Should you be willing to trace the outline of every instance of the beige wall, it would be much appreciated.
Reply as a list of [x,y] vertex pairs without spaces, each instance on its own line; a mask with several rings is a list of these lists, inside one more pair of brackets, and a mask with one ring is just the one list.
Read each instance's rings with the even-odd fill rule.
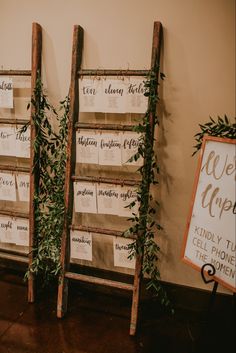
[[30,68],[31,24],[36,20],[43,28],[43,78],[50,97],[55,102],[64,97],[68,91],[70,71],[72,32],[74,23],[81,25],[85,32],[85,41],[83,59],[83,68],[132,68],[139,69],[149,68],[153,25],[154,20],[161,21],[164,27],[164,50],[162,71],[167,75],[162,91],[164,105],[158,152],[162,167],[162,176],[160,194],[162,207],[161,221],[166,233],[161,235],[160,243],[163,253],[160,267],[163,280],[190,286],[205,288],[197,272],[181,262],[181,249],[197,159],[192,157],[193,135],[199,131],[198,124],[207,121],[209,116],[215,117],[221,115],[235,116],[235,0],[121,0],[117,1],[107,0],[0,0],[0,43],[1,47],[0,68],[5,69]]

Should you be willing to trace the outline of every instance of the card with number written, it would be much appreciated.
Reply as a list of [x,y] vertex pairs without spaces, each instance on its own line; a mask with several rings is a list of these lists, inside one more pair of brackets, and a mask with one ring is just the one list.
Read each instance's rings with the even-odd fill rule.
[[117,215],[119,210],[119,186],[113,184],[109,184],[99,183],[101,184],[97,184],[97,197],[98,213],[100,214],[104,214]]
[[126,113],[144,113],[147,111],[148,103],[148,97],[144,96],[144,94],[146,90],[144,83],[144,78],[142,77],[131,77],[126,79],[125,84],[126,82]]
[[16,234],[15,241],[16,245],[27,246],[29,246],[29,221],[28,219],[20,218],[16,218],[15,221]]
[[15,175],[11,173],[0,172],[0,200],[11,201],[16,201],[16,192]]
[[122,134],[122,150],[121,148],[122,156],[122,164],[127,165],[142,166],[143,164],[143,157],[141,156],[135,161],[136,160],[129,161],[131,157],[132,157],[137,154],[140,142],[140,134],[135,132],[131,132],[127,131]]
[[16,173],[17,190],[18,188],[19,201],[28,202],[29,202],[29,196],[30,182],[30,178],[29,174],[21,173],[17,174]]
[[134,256],[131,260],[128,257],[130,253],[129,248],[129,244],[133,243],[133,240],[120,237],[113,237],[113,242],[114,262],[114,266],[119,267],[123,267],[133,269],[135,268],[135,260]]
[[87,182],[74,182],[74,196],[75,212],[88,213],[97,213],[96,189],[96,184]]
[[11,217],[3,215],[0,215],[0,241],[3,243],[16,243],[16,225],[14,219]]
[[[125,186],[120,186],[119,191],[119,210],[118,215],[124,217],[132,217],[132,213],[138,214],[136,213],[138,213],[139,204],[137,200],[137,195],[136,188],[131,186],[127,186],[123,185]],[[132,203],[135,202],[135,204],[131,207],[127,207]]]
[[21,132],[20,129],[16,129],[15,135],[16,157],[25,158],[30,158],[30,128],[29,126],[25,132]]
[[0,108],[13,108],[13,82],[12,78],[6,77],[0,77]]
[[15,156],[16,152],[15,139],[15,129],[13,126],[5,125],[0,125],[0,155],[3,156]]
[[71,258],[77,259],[84,260],[92,261],[92,237],[91,233],[82,231],[74,230],[73,229],[70,233],[70,252]]
[[100,139],[98,134],[96,132],[92,131],[86,131],[82,130],[84,131],[77,131],[76,134],[76,162],[79,163],[98,164],[98,147]]
[[99,153],[99,164],[102,165],[109,165],[118,166],[122,165],[121,156],[121,133],[102,133],[100,134]]
[[103,80],[100,80],[92,78],[82,78],[80,79],[79,80],[79,96],[80,108],[80,112],[102,112],[104,111],[103,104],[104,99],[103,98]]

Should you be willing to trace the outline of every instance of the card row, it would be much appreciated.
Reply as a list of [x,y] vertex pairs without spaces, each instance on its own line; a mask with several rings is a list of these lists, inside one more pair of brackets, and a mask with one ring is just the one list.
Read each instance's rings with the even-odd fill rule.
[[11,125],[4,125],[0,126],[0,155],[3,156],[10,156],[24,158],[29,158],[30,156],[30,127],[24,132],[21,133],[19,128],[16,127]]
[[147,97],[144,94],[146,90],[143,77],[128,77],[120,79],[121,78],[108,78],[104,77],[99,79],[87,78],[81,78],[79,81],[79,90],[80,112],[93,112],[116,113],[145,113],[147,109],[148,101]]
[[[92,251],[93,237],[92,233],[88,232],[73,230],[70,234],[70,255],[72,259],[77,259],[82,260],[93,261],[93,256]],[[134,258],[130,260],[128,257],[129,255],[129,245],[134,241],[129,239],[120,237],[113,237],[113,254],[114,266],[135,269],[135,260]]]
[[[74,198],[75,212],[86,213],[101,214],[105,214],[114,215],[122,217],[131,217],[133,213],[137,214],[138,212],[139,205],[137,201],[137,195],[136,188],[134,187],[100,183],[82,182],[74,182]],[[133,202],[136,204],[131,208],[127,207]]]
[[15,218],[7,216],[0,215],[0,242],[14,244],[24,246],[29,246],[29,221],[28,219],[20,218]]
[[137,153],[140,142],[141,135],[137,133],[133,132],[117,132],[113,133],[109,132],[101,132],[87,131],[76,131],[76,163],[82,163],[117,166],[125,165],[129,165],[140,166],[143,164],[143,158],[141,157],[136,161],[129,161],[131,157]]
[[[23,173],[10,173],[0,172],[0,200],[9,201],[19,201],[28,202],[29,200],[30,178],[29,174]],[[17,195],[17,190],[18,192],[18,198]]]

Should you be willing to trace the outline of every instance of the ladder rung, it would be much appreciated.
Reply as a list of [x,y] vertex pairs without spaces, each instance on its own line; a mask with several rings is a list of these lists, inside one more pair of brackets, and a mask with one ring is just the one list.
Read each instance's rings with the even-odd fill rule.
[[94,69],[85,69],[83,70],[79,70],[78,73],[79,77],[88,76],[116,76],[120,77],[127,76],[147,76],[150,72],[150,70],[132,70],[126,69],[128,70],[107,69],[102,69],[98,70]]
[[110,229],[99,228],[95,227],[80,225],[71,225],[70,228],[72,230],[76,230],[88,232],[100,234],[107,235],[122,237],[129,239],[136,239],[136,236],[134,235],[128,237],[124,237],[124,232]]
[[75,126],[76,129],[82,129],[105,130],[109,130],[128,131],[133,131],[133,130],[136,125],[131,125],[113,124],[105,124],[87,123],[76,123]]
[[0,118],[0,124],[5,124],[24,125],[29,123],[29,120],[25,119],[5,118]]
[[79,181],[103,183],[120,185],[137,186],[139,185],[140,181],[136,180],[124,179],[116,179],[101,177],[86,176],[82,176],[72,175],[71,178],[74,181]]
[[103,285],[115,288],[127,290],[133,290],[134,286],[135,285],[131,284],[115,281],[101,278],[79,274],[71,272],[66,272],[65,275],[66,278],[77,280],[84,282],[101,285]]
[[31,70],[0,70],[0,76],[6,76],[4,75],[9,76],[31,76]]
[[12,171],[23,172],[28,173],[30,172],[30,168],[28,167],[13,166],[5,165],[0,165],[0,171]]
[[29,214],[24,213],[16,211],[2,210],[0,208],[0,215],[4,215],[12,217],[21,218],[27,218],[25,219],[29,218]]

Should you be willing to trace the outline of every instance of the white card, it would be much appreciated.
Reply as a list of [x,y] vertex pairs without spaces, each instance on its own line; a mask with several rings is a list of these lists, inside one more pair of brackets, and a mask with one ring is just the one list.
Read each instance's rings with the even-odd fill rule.
[[29,198],[30,182],[30,178],[29,174],[18,173],[20,174],[16,174],[16,178],[17,186],[19,197],[19,201],[28,202],[29,202]]
[[119,267],[123,267],[133,269],[135,268],[135,258],[129,259],[128,260],[129,252],[129,244],[133,243],[134,240],[132,240],[120,237],[113,237],[113,241],[114,261],[114,266]]
[[97,213],[97,209],[96,190],[96,184],[91,183],[87,182],[74,182],[74,194],[75,212],[88,213]]
[[0,241],[3,243],[15,243],[16,227],[15,222],[12,218],[12,217],[0,215]]
[[0,125],[0,155],[5,156],[14,156],[16,155],[15,136],[15,128],[12,126]]
[[[119,202],[120,208],[119,206],[119,211],[118,215],[124,217],[132,217],[132,213],[138,214],[139,203],[137,201],[137,196],[136,189],[135,187],[127,186],[121,186],[119,192]],[[126,206],[130,205],[130,204],[135,201],[136,201],[135,205],[132,207],[130,208]]]
[[125,113],[126,109],[126,87],[123,79],[107,79],[103,81],[103,92],[104,96],[103,105],[103,112],[112,113]]
[[27,246],[29,246],[29,220],[27,219],[20,218],[16,218],[15,222],[16,226],[16,237],[15,239],[16,245]]
[[25,158],[30,158],[30,127],[28,127],[26,131],[21,133],[20,134],[20,129],[16,129],[15,141],[16,149],[16,157]]
[[146,89],[144,86],[144,78],[142,77],[131,77],[127,79],[126,80],[126,113],[142,113],[142,114],[146,112],[148,107],[148,97],[144,96]]
[[100,80],[92,78],[93,79],[87,78],[81,78],[83,79],[79,79],[79,100],[80,112],[103,112],[103,81],[102,79]]
[[98,213],[100,214],[104,214],[117,215],[119,210],[119,186],[111,184],[105,184],[101,183],[97,185],[97,197]]
[[13,108],[13,83],[12,78],[6,77],[0,77],[0,108]]
[[99,153],[99,164],[102,165],[109,165],[118,166],[122,165],[121,154],[121,133],[102,133],[100,134]]
[[92,131],[77,131],[76,134],[76,162],[79,163],[98,164],[98,147],[100,139],[98,134],[96,132]]
[[143,165],[143,158],[144,157],[140,156],[137,161],[128,162],[130,158],[134,156],[138,151],[138,148],[140,143],[139,139],[141,135],[135,132],[124,132],[122,135],[122,164],[128,165],[141,166]]
[[12,201],[16,201],[16,190],[15,179],[15,175],[11,173],[8,173],[0,172],[0,200]]
[[70,254],[71,258],[76,259],[92,261],[92,237],[91,233],[87,232],[79,231],[75,230],[70,232]]

